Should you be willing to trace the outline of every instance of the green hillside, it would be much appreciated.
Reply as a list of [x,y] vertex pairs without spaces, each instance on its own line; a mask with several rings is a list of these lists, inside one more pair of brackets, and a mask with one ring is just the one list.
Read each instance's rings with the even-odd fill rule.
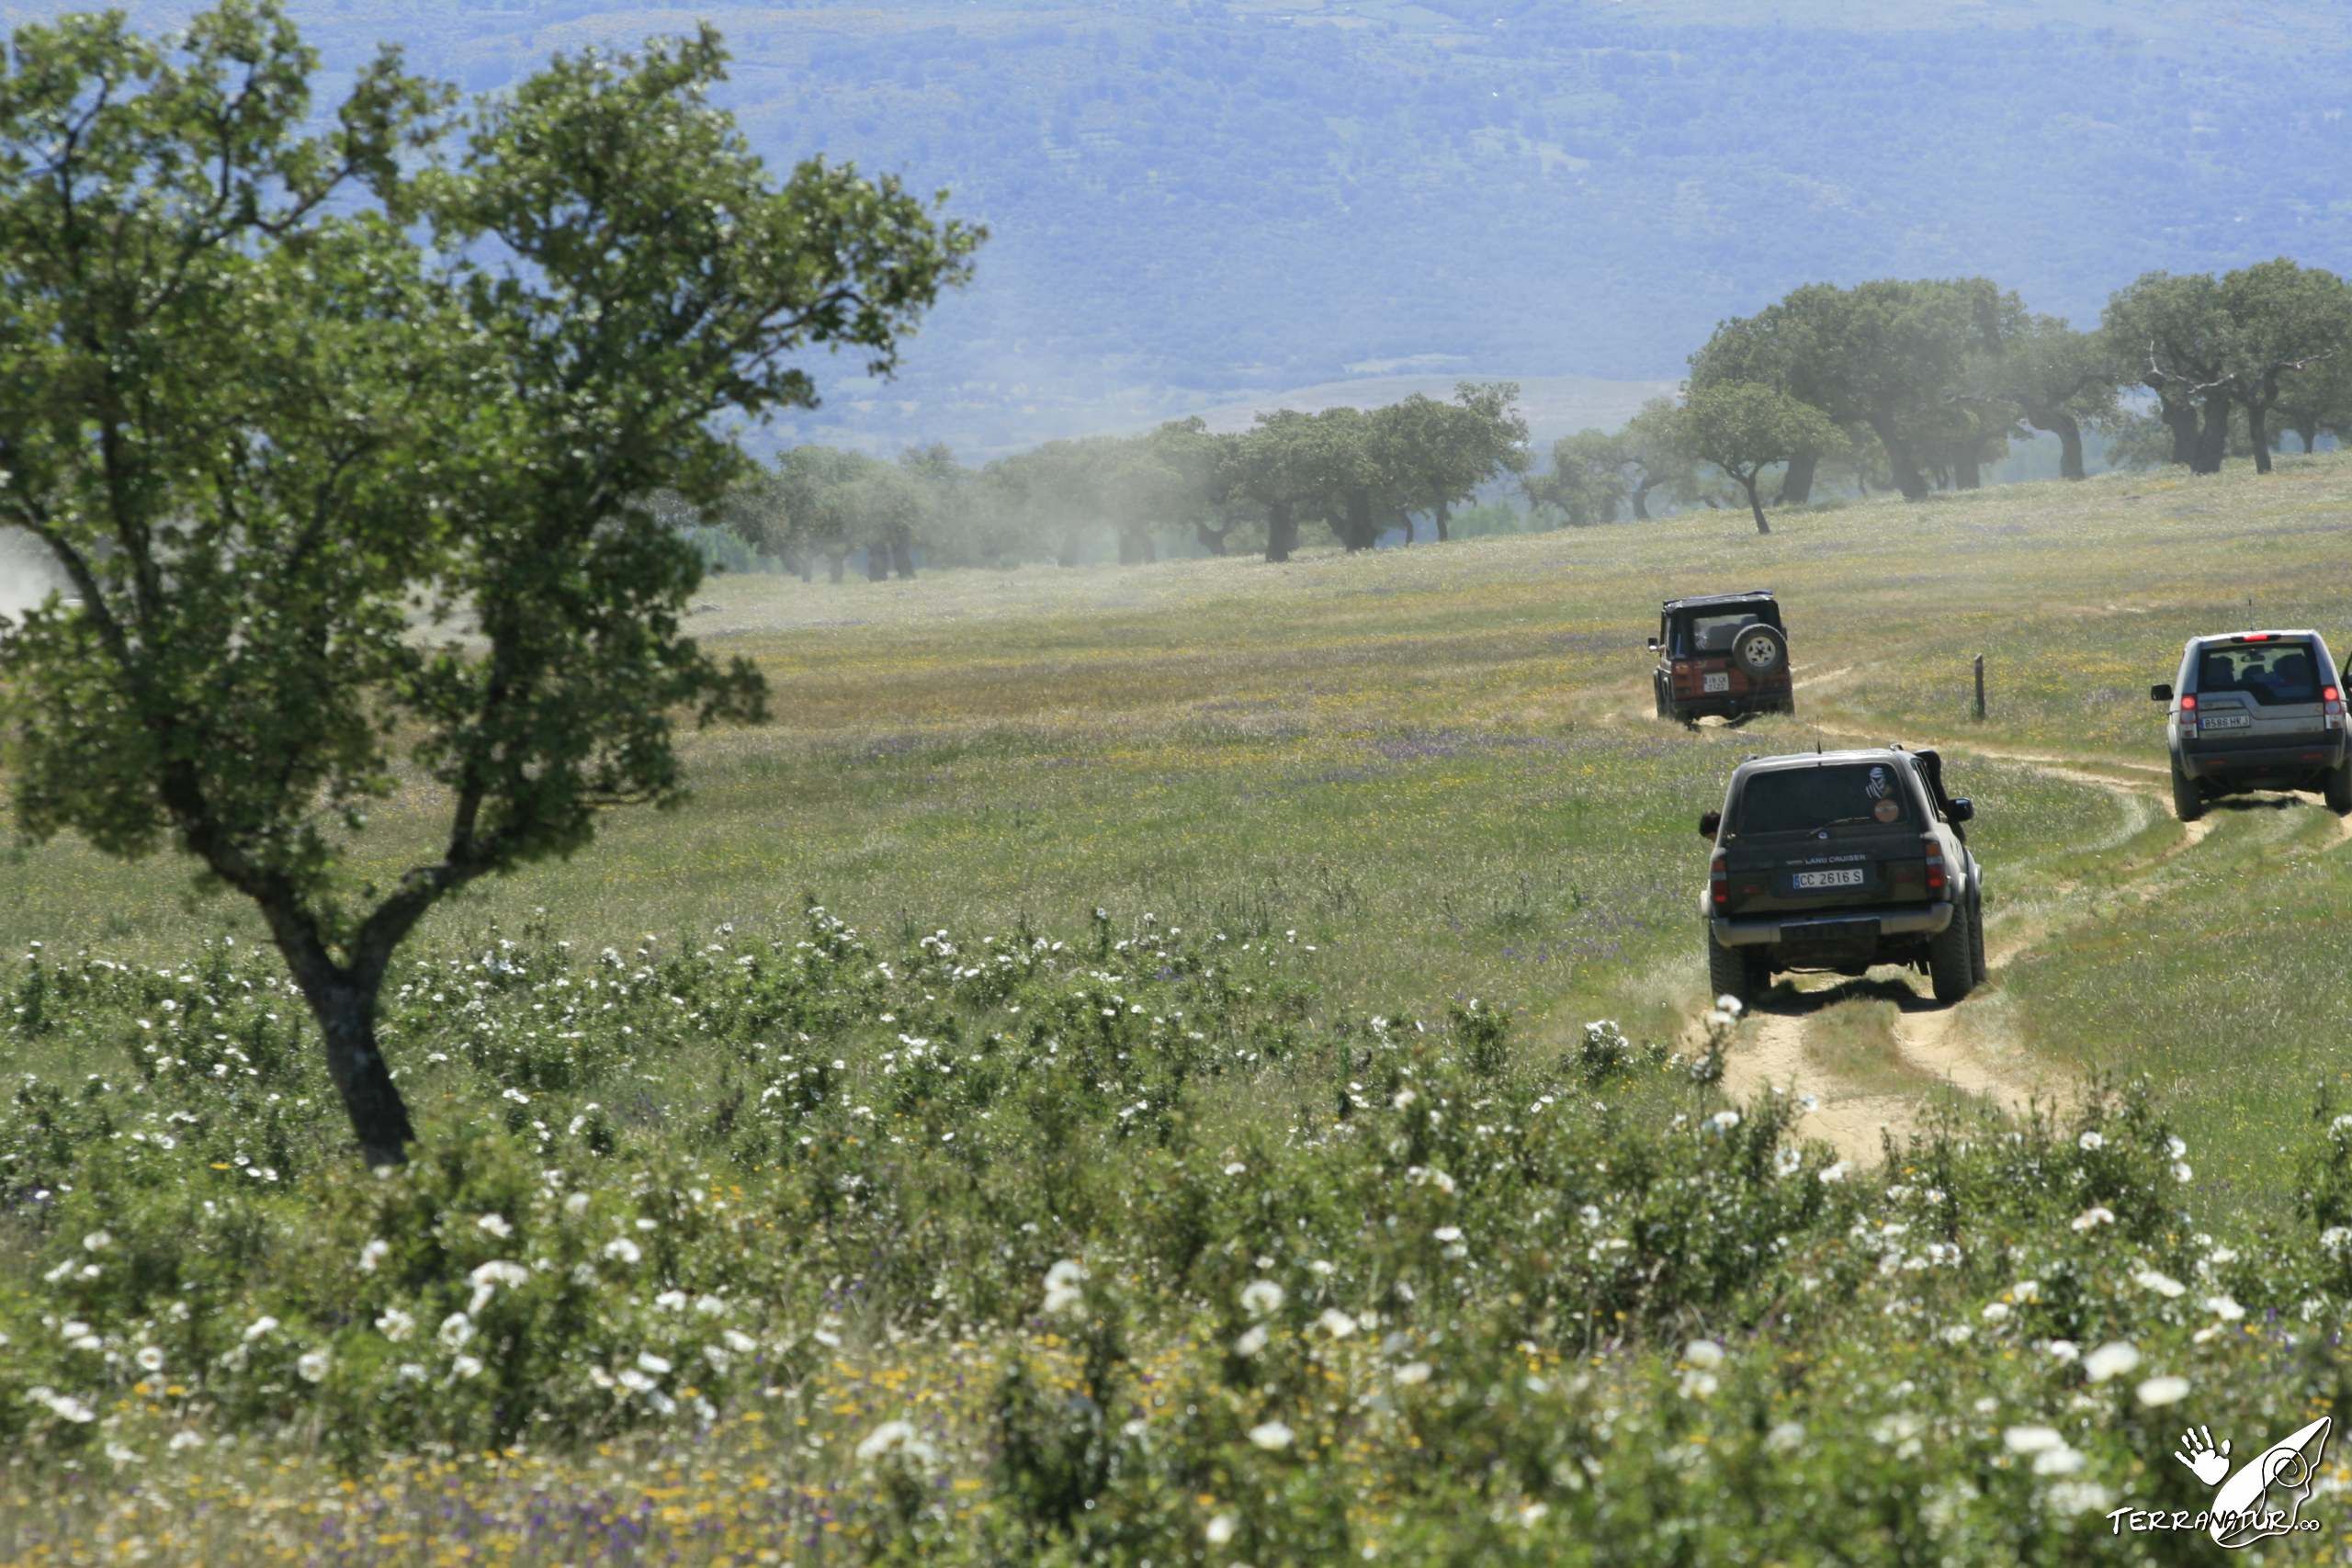
[[705,17],[726,31],[739,57],[730,101],[759,145],[781,161],[819,151],[954,191],[956,208],[995,229],[975,287],[940,309],[889,389],[833,380],[829,408],[782,433],[888,447],[934,435],[976,454],[1343,378],[1351,365],[1438,355],[1486,376],[1672,379],[1713,323],[1809,280],[1984,273],[2020,290],[2032,307],[2088,321],[2109,291],[2149,267],[2205,271],[2286,252],[2324,265],[2352,249],[2339,87],[2352,62],[2330,6],[1954,3],[1941,6],[1621,4],[1046,3],[621,6],[562,0],[491,6],[303,2],[294,10],[343,65],[380,37],[404,41],[416,63],[482,89],[504,85],[557,48],[627,41]]

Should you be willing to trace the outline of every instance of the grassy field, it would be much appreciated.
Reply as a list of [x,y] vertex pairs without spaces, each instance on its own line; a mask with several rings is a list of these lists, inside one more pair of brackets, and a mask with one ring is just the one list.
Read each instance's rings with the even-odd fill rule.
[[[1711,1561],[1806,1558],[1804,1485],[1887,1508],[1856,1559],[1936,1551],[2052,1562],[2113,1547],[2094,1496],[2169,1495],[2155,1406],[2011,1366],[2035,1344],[2129,1337],[2257,1427],[2338,1393],[2313,1337],[2341,1320],[2347,1281],[2317,1240],[2352,1172],[2327,1122],[2352,1016],[2335,955],[2352,877],[2344,829],[2311,797],[2221,809],[2192,837],[2165,809],[2161,712],[2144,698],[2195,630],[2314,624],[2348,649],[2340,576],[2352,558],[2352,462],[2323,457],[2203,480],[2130,476],[1784,514],[1768,538],[1729,515],[1388,552],[824,585],[754,577],[711,582],[695,625],[768,673],[776,721],[695,739],[685,809],[615,818],[595,847],[438,910],[418,935],[387,1041],[441,1161],[387,1195],[343,1168],[336,1120],[299,1039],[251,919],[229,903],[190,904],[179,867],[114,865],[69,842],[21,852],[0,897],[0,936],[21,953],[9,1065],[28,1076],[0,1134],[0,1332],[26,1350],[92,1324],[102,1363],[44,1348],[0,1393],[18,1521],[0,1553],[73,1561],[80,1538],[200,1557],[250,1526],[287,1553],[440,1562],[453,1541],[425,1524],[453,1494],[526,1559],[993,1557],[1165,1551],[1269,1563],[1350,1551],[1556,1558],[1600,1529]],[[1725,1100],[1702,1064],[1698,816],[1740,756],[1862,737],[1942,746],[1988,876],[1995,986],[1954,1010],[1922,1006],[1923,978],[1784,987],[1729,1037]],[[1644,640],[1669,593],[1763,584],[1783,595],[1801,680],[1799,718],[1687,732],[1650,718]],[[574,1285],[493,1286],[468,1321],[548,1354],[404,1394],[375,1313],[442,1322],[503,1249],[456,1223],[502,1214]],[[1618,1443],[1718,1447],[1687,1495],[1513,1446],[1512,1421],[1614,1427]],[[1934,1434],[1772,1468],[1791,1424],[1823,1432],[1841,1403]],[[2024,1408],[2065,1416],[2086,1492],[1996,1462]],[[667,1289],[735,1303],[695,1333],[602,1238],[652,1221]],[[1970,1241],[1953,1273],[1878,1278],[1886,1225]],[[1238,1291],[1263,1278],[1290,1303],[1258,1371],[1235,1361]],[[388,869],[430,826],[421,791],[378,814],[368,851]],[[1620,1280],[1575,1212],[1648,1213],[1610,1231],[1667,1273]],[[101,1443],[57,1406],[73,1369],[116,1397]],[[1083,1259],[1083,1329],[1035,1304],[1050,1266]],[[864,934],[816,971],[802,905],[813,899]],[[2035,1094],[2056,1120],[2011,1145],[1973,1118]],[[1917,1496],[1960,1456],[1998,1473],[1923,1515]],[[436,1238],[401,1271],[352,1261],[413,1223]],[[620,1344],[662,1362],[652,1394],[610,1392]],[[2022,1335],[2036,1270],[2068,1280],[2034,1342]],[[169,1333],[166,1365],[224,1369],[168,1386],[133,1363]],[[1154,1449],[1109,1417],[1150,1425],[1173,1396],[1191,1419]],[[1031,1401],[1036,1378],[1089,1404],[1079,1428]],[[932,1088],[914,1062],[941,1040],[972,1055]],[[2215,1341],[2205,1301],[2271,1309]],[[407,1455],[354,1501],[313,1471],[368,1472]],[[1989,718],[1969,716],[1970,659],[1989,666]],[[1442,1445],[1465,1458],[1442,1485],[1413,1457]],[[1083,1529],[1055,1497],[1118,1499]],[[175,1088],[191,1062],[220,1066],[225,1089]],[[1425,1187],[1440,1163],[1462,1184],[1457,1213]],[[1641,1199],[1573,1170],[1644,1172]],[[1771,1537],[1730,1526],[1780,1508],[1797,1519]],[[298,1327],[336,1371],[297,1369]],[[1881,1131],[1917,1140],[1872,1174]],[[857,1452],[903,1412],[916,1434]],[[716,1348],[691,1391],[670,1370]],[[684,1447],[665,1421],[707,1408]],[[2144,1077],[2144,1104],[2099,1087]]]

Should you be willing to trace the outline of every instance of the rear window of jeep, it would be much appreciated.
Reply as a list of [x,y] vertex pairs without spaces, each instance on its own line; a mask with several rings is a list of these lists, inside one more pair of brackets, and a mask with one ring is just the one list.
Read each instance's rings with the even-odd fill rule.
[[1741,626],[1767,619],[1752,608],[1730,613],[1707,615],[1692,615],[1684,621],[1676,651],[1686,654],[1728,653],[1732,647],[1736,632]]
[[1894,765],[1883,763],[1850,763],[1775,770],[1753,773],[1743,787],[1736,813],[1735,831],[1747,835],[1809,831],[1843,827],[1887,827],[1917,820],[1909,789]]

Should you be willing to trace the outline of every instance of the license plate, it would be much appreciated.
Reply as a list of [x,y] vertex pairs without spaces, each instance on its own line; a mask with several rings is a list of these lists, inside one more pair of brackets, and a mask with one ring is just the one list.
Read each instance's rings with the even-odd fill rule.
[[2250,728],[2253,722],[2251,715],[2244,714],[2206,714],[2201,720],[2201,728],[2208,730],[2233,730]]
[[1718,673],[1707,673],[1702,676],[1702,692],[1707,693],[1728,693],[1730,682],[1728,671]]
[[1793,874],[1793,886],[1800,890],[1863,886],[1865,874],[1860,868],[1800,872]]

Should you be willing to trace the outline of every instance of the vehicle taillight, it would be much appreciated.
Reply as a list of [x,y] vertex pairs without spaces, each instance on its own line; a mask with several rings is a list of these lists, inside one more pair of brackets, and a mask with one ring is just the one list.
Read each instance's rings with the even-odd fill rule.
[[2238,640],[2249,643],[2266,642],[2272,639],[2273,634],[2263,632],[2250,632],[2242,635]]
[[2198,698],[2193,694],[2183,694],[2179,699],[2179,705],[2182,712],[2195,712],[2198,707]]
[[1923,835],[1926,885],[1931,895],[1940,895],[1947,887],[1946,871],[1939,841],[1933,834]]
[[1712,858],[1710,870],[1711,899],[1712,905],[1720,909],[1727,907],[1729,899],[1726,854],[1718,850]]
[[2338,686],[2331,685],[2324,688],[2322,693],[2324,707],[2324,728],[2341,729],[2346,728],[2346,707]]

